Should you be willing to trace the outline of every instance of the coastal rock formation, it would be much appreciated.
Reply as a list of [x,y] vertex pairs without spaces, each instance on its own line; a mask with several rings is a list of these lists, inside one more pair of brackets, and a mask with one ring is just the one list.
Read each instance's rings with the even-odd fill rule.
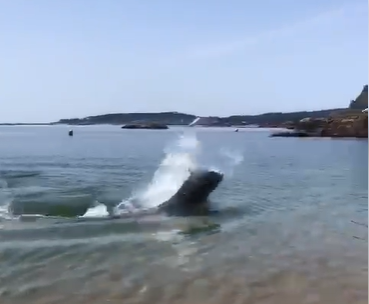
[[294,129],[298,131],[303,131],[311,136],[334,137],[354,137],[363,138],[368,137],[368,112],[362,111],[368,107],[368,87],[366,84],[359,96],[351,102],[348,108],[343,110],[332,112],[328,118],[312,119],[314,118],[305,118],[294,124]]
[[368,114],[357,110],[357,112],[342,113],[341,115],[336,115],[329,118],[321,133],[321,136],[328,137],[354,137],[363,138],[368,137]]
[[167,125],[155,123],[150,123],[148,124],[127,124],[121,127],[123,129],[153,129],[162,130],[170,128]]
[[299,122],[295,124],[295,130],[300,131],[306,132],[308,135],[315,136],[320,136],[322,131],[326,125],[328,120],[325,118],[304,118],[299,121]]
[[329,117],[325,126],[322,132],[322,136],[337,137],[356,137],[363,138],[368,137],[368,113],[362,111],[368,107],[368,85],[365,85],[362,90],[362,91],[356,99],[350,102],[349,109],[335,113],[334,113]]
[[368,107],[368,85],[365,85],[363,88],[362,92],[360,94],[356,99],[351,101],[349,106],[349,110],[350,109],[362,110]]

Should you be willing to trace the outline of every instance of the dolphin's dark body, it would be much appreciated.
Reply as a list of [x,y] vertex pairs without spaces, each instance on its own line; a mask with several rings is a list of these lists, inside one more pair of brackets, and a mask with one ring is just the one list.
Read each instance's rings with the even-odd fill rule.
[[181,216],[192,215],[201,213],[207,209],[207,200],[210,194],[216,189],[223,179],[223,174],[214,171],[202,170],[197,170],[192,172],[188,178],[174,195],[167,201],[158,206],[159,211],[171,216]]

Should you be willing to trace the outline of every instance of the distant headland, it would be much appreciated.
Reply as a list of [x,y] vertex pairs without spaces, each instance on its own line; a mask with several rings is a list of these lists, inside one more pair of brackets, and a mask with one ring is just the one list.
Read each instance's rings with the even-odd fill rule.
[[[118,113],[90,116],[83,118],[78,118],[60,119],[59,121],[47,123],[0,123],[0,125],[5,125],[9,126],[14,125],[100,125],[104,124],[113,125],[138,124],[153,123],[169,125],[190,125],[198,116],[192,114],[175,112],[165,112],[147,113],[143,112],[141,113]],[[225,117],[209,116],[211,117],[203,117],[204,125],[213,126],[253,125],[268,126],[278,125],[287,121],[297,121],[307,117],[317,118],[328,117],[331,113],[346,110],[343,108],[338,108],[334,109],[330,109],[313,111],[285,112],[273,112],[256,115],[236,115]]]
[[[301,121],[309,117],[310,123],[315,120],[319,121],[319,125],[326,122],[330,124],[330,129],[334,125],[334,129],[346,129],[351,128],[346,124],[350,121],[355,122],[355,127],[357,120],[367,119],[367,113],[361,112],[368,108],[368,85],[365,85],[359,95],[349,103],[347,108],[340,108],[312,111],[286,112],[288,113],[278,112],[274,112],[255,115],[234,115],[226,117],[202,117],[200,125],[222,127],[255,125],[259,127],[285,127],[293,129],[298,125],[301,127]],[[119,113],[90,116],[83,118],[79,118],[61,119],[57,122],[45,123],[14,123],[0,124],[1,125],[100,125],[104,124],[117,125],[130,125],[130,128],[137,128],[131,126],[146,126],[155,125],[171,126],[176,125],[189,125],[195,121],[198,117],[196,115],[176,112],[159,112],[157,113]]]
[[[116,125],[154,123],[169,125],[190,125],[197,117],[196,115],[176,112],[159,112],[157,113],[124,113],[108,114],[93,116],[82,118],[62,119],[52,124],[85,125],[94,125],[105,124]],[[249,125],[278,125],[287,121],[295,121],[300,120],[306,117],[320,118],[321,117],[327,117],[333,112],[341,111],[345,109],[326,109],[328,110],[309,111],[282,113],[283,112],[267,113],[256,115],[237,115],[225,117],[215,117],[217,116],[204,117],[202,125],[211,126],[218,126]]]

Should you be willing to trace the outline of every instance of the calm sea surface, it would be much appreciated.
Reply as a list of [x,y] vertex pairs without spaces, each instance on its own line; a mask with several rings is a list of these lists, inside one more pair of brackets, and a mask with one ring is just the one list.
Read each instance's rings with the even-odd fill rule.
[[[74,127],[74,137],[68,137],[68,126],[37,126],[0,127],[0,303],[69,303],[175,303],[190,304],[223,303],[235,304],[246,303],[367,303],[368,229],[368,140],[344,140],[293,138],[268,138],[270,130],[242,129],[236,134],[232,129],[194,128],[172,128],[168,130],[125,130],[111,126]],[[171,196],[186,178],[190,167],[205,167],[223,171],[226,179],[211,196],[212,207],[220,212],[208,217],[176,218],[154,215],[142,216],[137,208],[150,209]],[[106,209],[124,213],[131,212],[131,216],[118,220],[108,220]],[[132,198],[140,198],[141,205],[132,211]]]

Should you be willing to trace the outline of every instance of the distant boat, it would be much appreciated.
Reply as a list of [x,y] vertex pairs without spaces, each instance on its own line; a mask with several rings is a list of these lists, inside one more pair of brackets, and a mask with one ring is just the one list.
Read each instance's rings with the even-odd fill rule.
[[234,131],[234,132],[238,132],[239,130],[237,127]]
[[73,136],[73,130],[69,130],[68,134],[69,136]]

